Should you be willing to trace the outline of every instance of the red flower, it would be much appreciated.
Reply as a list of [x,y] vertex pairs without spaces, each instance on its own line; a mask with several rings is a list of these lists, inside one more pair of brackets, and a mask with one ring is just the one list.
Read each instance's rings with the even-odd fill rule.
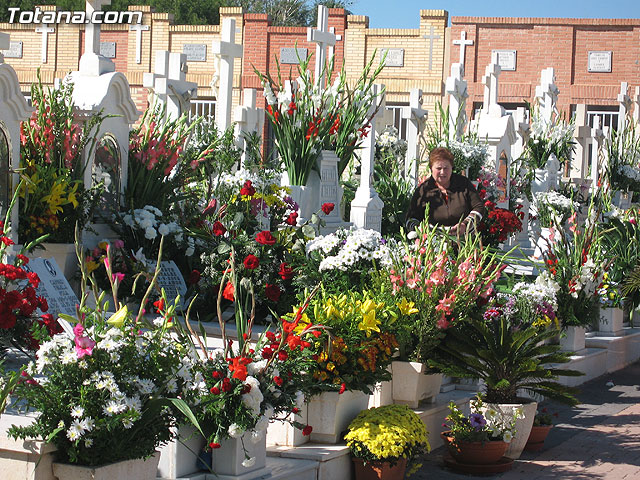
[[346,390],[346,384],[344,383],[342,383],[338,393],[341,394],[343,394]]
[[216,236],[221,236],[225,234],[226,230],[226,229],[222,223],[218,221],[217,221],[213,224],[212,229],[212,233]]
[[220,444],[215,442],[212,442],[208,444],[211,449],[216,449],[221,448],[221,446]]
[[256,237],[256,242],[263,245],[267,245],[270,246],[275,244],[276,242],[276,238],[272,235],[270,231],[263,231],[259,233],[258,233]]
[[212,378],[217,379],[221,378],[222,376],[222,374],[221,373],[217,371],[213,371],[212,374]]
[[21,254],[18,254],[17,257],[22,263],[24,265],[28,264],[29,262],[29,258]]
[[291,212],[285,221],[285,223],[291,226],[295,226],[297,222],[298,214],[297,212]]
[[277,285],[269,284],[267,283],[265,287],[265,294],[268,299],[274,302],[278,302],[279,299],[281,295],[281,291],[279,287]]
[[271,348],[267,347],[266,347],[262,350],[261,354],[264,359],[270,359],[273,355],[273,351]]
[[289,355],[285,352],[281,350],[278,353],[278,359],[279,361],[283,361],[287,360],[288,356]]
[[260,263],[259,260],[255,255],[251,254],[250,254],[244,259],[243,263],[245,268],[251,270],[257,269]]
[[324,203],[321,208],[323,212],[327,215],[329,215],[334,209],[335,205],[332,203]]
[[164,310],[165,303],[164,305],[164,298],[161,298],[153,303],[154,306],[159,314],[160,313]]
[[286,262],[282,262],[280,265],[280,269],[279,269],[278,273],[284,281],[285,280],[289,280],[293,278],[294,274],[293,269]]
[[283,380],[282,378],[278,376],[274,376],[273,379],[275,384],[279,386],[282,386],[283,382]]
[[254,187],[252,186],[252,182],[249,180],[247,180],[244,185],[240,191],[241,196],[252,196],[254,195],[256,191]]
[[234,294],[235,290],[233,285],[231,282],[227,282],[227,283],[224,288],[222,296],[226,299],[230,301],[234,301]]
[[300,409],[296,407],[295,406],[292,410],[292,413],[296,414],[299,413]]
[[201,274],[198,270],[194,269],[191,273],[189,277],[189,283],[193,285],[197,284],[200,280],[201,278]]
[[211,393],[215,395],[219,395],[221,392],[219,388],[217,387],[212,387],[210,390]]
[[233,387],[229,378],[225,377],[223,380],[222,386],[221,388],[223,392],[230,392],[233,388]]
[[303,436],[308,436],[311,434],[312,430],[312,426],[308,425],[304,427],[302,431]]
[[231,359],[229,367],[229,371],[233,372],[232,378],[235,378],[241,381],[245,381],[248,374],[246,366],[247,364],[251,363],[251,359],[244,357],[240,357]]
[[297,109],[297,106],[293,100],[291,103],[290,101],[288,112],[287,110],[288,115],[292,115]]

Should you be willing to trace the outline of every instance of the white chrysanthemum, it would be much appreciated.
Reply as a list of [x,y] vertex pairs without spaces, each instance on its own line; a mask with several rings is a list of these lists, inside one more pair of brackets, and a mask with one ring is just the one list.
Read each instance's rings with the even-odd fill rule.
[[157,236],[157,231],[152,227],[147,227],[145,230],[145,238],[149,240],[152,240],[156,238]]
[[228,431],[228,435],[232,438],[239,438],[243,435],[244,431],[244,429],[235,423],[233,423],[229,426]]
[[144,395],[149,395],[153,393],[156,387],[153,381],[149,379],[141,379],[137,382],[141,393]]
[[72,417],[77,418],[81,418],[84,414],[84,408],[78,405],[76,405],[72,407],[71,412]]
[[67,431],[67,437],[70,441],[74,441],[82,437],[84,433],[85,429],[81,422],[73,420],[70,427]]
[[95,421],[90,417],[86,417],[80,421],[81,426],[87,431],[92,431],[95,426]]
[[107,403],[103,408],[103,410],[104,414],[108,416],[112,416],[117,414],[124,410],[124,405],[123,405],[118,402],[111,400],[107,402]]

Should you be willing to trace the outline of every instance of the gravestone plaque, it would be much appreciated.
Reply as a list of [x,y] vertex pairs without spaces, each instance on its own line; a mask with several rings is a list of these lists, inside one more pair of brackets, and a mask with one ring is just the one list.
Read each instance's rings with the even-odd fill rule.
[[32,258],[28,264],[23,267],[27,271],[35,272],[40,277],[40,283],[38,289],[36,289],[36,295],[46,298],[49,307],[48,312],[55,316],[61,313],[75,316],[76,312],[76,304],[80,304],[64,275],[58,266],[54,258],[47,259],[39,258]]
[[492,54],[496,52],[498,59],[498,63],[500,66],[502,71],[516,71],[516,50],[492,50]]
[[187,286],[181,273],[174,261],[161,261],[161,270],[157,280],[159,288],[164,288],[168,302],[172,302],[178,294],[181,296],[181,300],[184,301],[184,297],[187,291]]
[[612,51],[588,51],[588,72],[603,72],[608,73],[612,71]]
[[115,58],[116,56],[116,42],[100,42],[100,55],[101,55],[107,58]]
[[1,52],[5,58],[23,58],[23,42],[19,41],[18,42],[10,41],[10,48],[7,50],[2,50]]
[[404,67],[404,49],[381,49],[380,54],[380,59],[381,61],[386,52],[385,65],[387,67]]
[[207,44],[183,44],[183,52],[187,57],[187,61],[192,61],[205,62],[206,60]]
[[298,56],[302,62],[307,59],[308,52],[308,48],[280,48],[280,64],[299,64]]

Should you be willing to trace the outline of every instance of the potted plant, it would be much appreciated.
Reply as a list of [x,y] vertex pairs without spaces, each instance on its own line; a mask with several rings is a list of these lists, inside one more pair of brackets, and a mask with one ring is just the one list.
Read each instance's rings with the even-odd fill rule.
[[[178,396],[183,396],[196,387],[197,380],[183,373],[183,360],[188,353],[185,347],[175,341],[171,334],[175,305],[153,323],[145,321],[142,307],[136,316],[119,303],[117,312],[108,319],[103,308],[85,308],[86,293],[84,289],[77,317],[62,315],[64,331],[50,338],[44,330],[33,334],[41,343],[36,360],[12,375],[21,379],[11,394],[16,406],[37,413],[31,425],[10,427],[7,434],[16,439],[39,438],[55,445],[57,462],[53,467],[54,475],[61,479],[94,478],[155,478],[158,458],[154,455],[158,446],[172,437],[172,428],[183,414],[189,415],[188,407]],[[81,257],[82,249],[77,245],[77,256]],[[80,265],[86,281],[86,270]]]
[[356,480],[380,479],[389,480],[399,480],[405,478],[405,470],[409,466],[409,475],[421,465],[415,464],[419,456],[430,451],[430,446],[427,437],[428,433],[423,422],[409,407],[402,405],[389,405],[362,411],[350,424],[345,439],[353,457],[356,471]]
[[502,466],[497,464],[502,460],[515,432],[517,419],[522,415],[521,410],[514,408],[509,414],[492,408],[484,404],[482,397],[480,394],[470,402],[470,415],[464,415],[456,404],[452,400],[449,405],[450,412],[444,425],[450,429],[442,433],[441,435],[454,462],[446,462],[453,465],[482,466],[484,473],[494,473],[487,465],[495,465],[498,472]]
[[552,414],[548,413],[547,408],[543,408],[537,411],[534,421],[533,426],[525,447],[525,451],[537,451],[542,449],[544,445],[544,442],[550,431],[553,425],[553,416],[558,417],[557,413]]
[[[543,286],[549,279],[544,276],[528,288],[523,285],[514,287],[515,294],[494,296],[485,307],[484,313],[472,315],[469,319],[449,329],[441,344],[436,348],[435,359],[430,362],[447,374],[462,378],[478,378],[484,381],[486,394],[485,401],[495,409],[511,410],[515,405],[524,410],[524,415],[516,425],[516,437],[509,447],[508,458],[518,458],[528,438],[535,414],[536,403],[520,398],[519,392],[535,394],[569,404],[577,404],[573,394],[574,390],[557,382],[558,375],[575,376],[583,374],[577,371],[557,368],[553,365],[569,362],[569,354],[559,351],[559,345],[544,344],[546,340],[558,335],[560,330],[555,321],[554,304],[550,301],[557,286]],[[546,294],[541,297],[539,293],[546,288]]]

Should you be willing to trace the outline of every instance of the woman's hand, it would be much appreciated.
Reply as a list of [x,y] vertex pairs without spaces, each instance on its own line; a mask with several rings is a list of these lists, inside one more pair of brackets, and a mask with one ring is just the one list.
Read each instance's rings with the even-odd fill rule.
[[458,234],[462,235],[466,232],[467,228],[467,224],[464,220],[451,227],[449,233],[453,235],[458,235]]

